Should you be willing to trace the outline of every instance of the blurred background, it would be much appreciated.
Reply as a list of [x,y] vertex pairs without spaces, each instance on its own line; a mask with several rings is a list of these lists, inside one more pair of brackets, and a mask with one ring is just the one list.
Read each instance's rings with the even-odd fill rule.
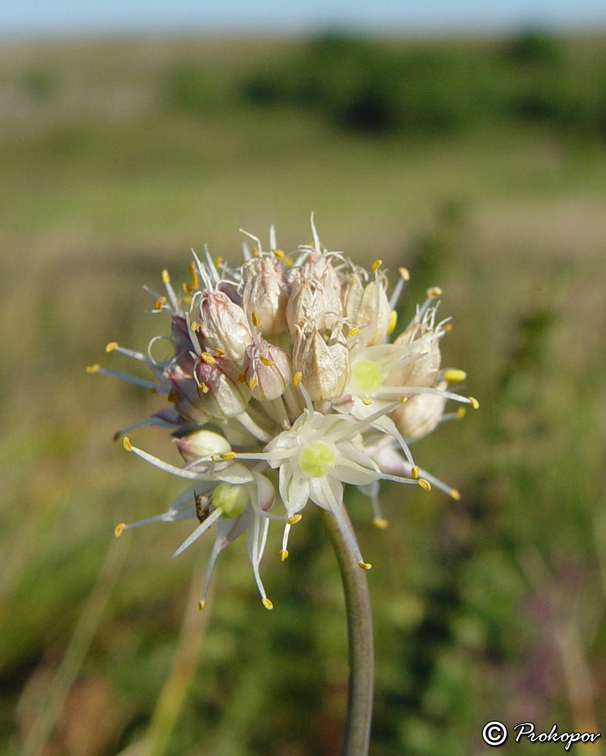
[[[170,561],[190,525],[151,526],[114,539],[113,526],[164,511],[184,485],[123,451],[112,434],[164,406],[158,396],[84,371],[91,362],[126,370],[131,366],[103,350],[109,340],[138,349],[167,324],[151,314],[144,284],[158,290],[163,267],[179,282],[186,279],[190,247],[239,261],[242,227],[266,240],[272,222],[284,250],[309,241],[312,210],[324,244],[367,264],[378,257],[393,271],[405,264],[412,274],[399,321],[405,324],[428,286],[442,286],[442,315],[453,315],[453,330],[443,342],[443,363],[469,372],[466,391],[479,398],[482,410],[442,426],[414,449],[419,464],[461,491],[461,501],[386,484],[382,503],[390,528],[374,530],[368,501],[351,491],[347,501],[364,555],[375,566],[369,576],[376,635],[376,687],[372,755],[463,756],[488,752],[480,736],[486,721],[534,722],[539,730],[606,731],[606,364],[606,8],[599,2],[413,3],[248,3],[243,0],[212,9],[176,0],[172,4],[25,2],[0,8],[0,349],[2,478],[0,505],[0,752],[30,756],[276,756],[333,755],[340,747],[348,676],[346,631],[337,565],[313,511],[292,533],[288,562],[278,562],[278,531],[273,532],[262,567],[274,612],[262,609],[242,542],[220,555],[214,594],[203,614],[196,607],[211,538]],[[133,438],[139,446],[177,462],[167,432],[141,429]],[[530,743],[520,743],[516,754],[534,753]]]

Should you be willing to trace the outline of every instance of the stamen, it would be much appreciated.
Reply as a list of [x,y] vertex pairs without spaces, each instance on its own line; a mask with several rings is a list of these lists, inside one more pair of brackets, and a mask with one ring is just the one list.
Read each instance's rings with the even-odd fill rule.
[[390,335],[394,332],[397,322],[397,311],[394,309],[392,309],[389,315],[387,329],[387,334]]
[[355,336],[359,333],[360,329],[358,326],[356,326],[351,328],[347,334],[347,337],[350,338]]
[[388,527],[388,522],[387,520],[383,518],[376,517],[374,518],[373,519],[373,525],[379,529],[384,529]]
[[280,557],[280,560],[283,562],[288,558],[289,554],[288,550],[284,549],[281,549],[279,553]]
[[432,287],[427,290],[427,296],[432,299],[434,299],[440,297],[443,293],[441,288],[436,286]]
[[298,371],[300,372],[296,372],[293,376],[293,385],[298,388],[300,384],[302,377],[302,372]]
[[108,353],[114,350],[118,345],[118,343],[114,341],[108,343],[105,348],[106,352],[108,352]]
[[452,383],[462,382],[466,380],[467,376],[466,372],[462,370],[456,369],[449,369],[444,371],[443,376],[447,382]]
[[253,311],[251,314],[251,321],[253,325],[253,326],[257,327],[260,323],[260,319],[257,313]]
[[426,491],[430,491],[431,489],[431,484],[427,480],[423,478],[419,478],[417,482],[420,487],[422,488]]
[[200,600],[198,603],[198,607],[201,612],[205,607],[206,605],[206,601]]
[[117,525],[116,526],[114,531],[116,537],[119,537],[125,529],[126,525],[125,523],[121,523]]
[[202,360],[208,364],[215,364],[216,362],[215,357],[209,353],[207,352],[202,352],[200,356],[201,356]]
[[371,569],[372,568],[372,564],[361,561],[360,562],[359,560],[358,565],[362,570],[367,571]]
[[455,415],[456,415],[456,419],[459,420],[463,418],[465,416],[466,412],[466,408],[464,407],[459,407],[456,412]]
[[302,519],[302,515],[298,514],[296,514],[289,517],[288,517],[286,521],[288,525],[293,525],[297,523]]
[[173,559],[178,556],[199,538],[222,514],[222,509],[219,507],[212,512],[204,522],[200,523],[181,546],[176,550],[172,556]]
[[479,407],[480,406],[478,400],[473,397],[468,397],[468,400],[472,407],[477,410]]
[[270,599],[266,597],[262,599],[262,603],[265,608],[269,610],[273,610],[273,604]]
[[272,367],[274,364],[273,360],[267,358],[260,354],[259,358],[263,365],[264,365],[268,367]]
[[381,265],[382,264],[382,260],[378,259],[372,263],[371,270],[374,274],[376,272]]

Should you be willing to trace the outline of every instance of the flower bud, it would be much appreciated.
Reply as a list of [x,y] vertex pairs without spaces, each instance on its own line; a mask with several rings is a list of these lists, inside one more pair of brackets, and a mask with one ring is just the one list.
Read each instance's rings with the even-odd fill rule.
[[318,329],[330,328],[334,326],[335,322],[342,319],[342,307],[338,286],[325,284],[325,280],[331,280],[330,276],[324,276],[323,280],[313,277],[308,277],[303,269],[298,272],[293,283],[291,292],[286,309],[286,318],[291,338],[296,339],[298,327],[304,327],[311,324]]
[[250,399],[250,392],[247,385],[240,378],[239,368],[230,360],[225,357],[213,356],[203,353],[195,368],[195,374],[200,386],[200,401],[204,407],[212,416],[220,418],[232,417],[244,412]]
[[256,338],[254,344],[247,347],[244,359],[244,373],[246,381],[251,389],[253,398],[263,401],[275,399],[282,395],[292,381],[292,368],[286,352],[278,347],[273,345],[261,338]]
[[249,313],[255,312],[259,320],[258,327],[263,335],[274,335],[286,330],[286,319],[285,314],[288,297],[288,291],[281,264],[277,260],[273,260],[268,257],[259,257],[248,260],[244,265],[242,271],[243,288],[242,299],[244,310]]
[[439,343],[440,334],[425,324],[415,320],[410,327],[395,339],[394,345],[401,347],[408,347],[410,357],[402,366],[390,371],[385,382],[388,385],[433,386],[437,379],[441,358]]
[[246,348],[253,340],[244,310],[237,304],[233,302],[227,294],[221,291],[206,290],[202,294],[200,301],[200,330],[205,345],[212,350],[220,350],[231,360],[239,363],[242,359]]
[[236,485],[224,482],[219,484],[214,490],[212,494],[212,504],[214,508],[219,508],[222,510],[221,517],[228,518],[232,518],[237,516],[243,512],[249,501],[249,494],[245,485]]
[[329,401],[337,399],[342,395],[350,376],[349,352],[340,327],[331,330],[312,327],[306,329],[300,328],[295,339],[293,355],[293,372],[301,372],[301,381],[313,401]]
[[186,462],[192,462],[204,457],[207,457],[213,454],[223,454],[231,451],[231,446],[224,436],[214,432],[206,430],[201,430],[173,439],[182,456]]
[[[446,398],[438,394],[427,393],[423,394],[415,394],[404,403],[396,408],[391,415],[402,435],[408,440],[416,440],[421,438],[433,431],[440,421],[443,415]],[[441,389],[446,388],[447,383],[443,382],[437,387]]]
[[168,379],[172,388],[169,399],[174,401],[175,408],[179,415],[186,420],[201,425],[209,421],[211,417],[200,398],[200,394],[198,385],[190,372],[179,366],[177,366],[168,373]]
[[348,275],[343,293],[343,302],[344,316],[355,326],[359,327],[362,333],[362,339],[365,345],[371,345],[383,342],[387,334],[391,310],[386,292],[386,280],[384,275],[379,276],[378,285],[374,279],[364,286],[358,273],[354,272]]

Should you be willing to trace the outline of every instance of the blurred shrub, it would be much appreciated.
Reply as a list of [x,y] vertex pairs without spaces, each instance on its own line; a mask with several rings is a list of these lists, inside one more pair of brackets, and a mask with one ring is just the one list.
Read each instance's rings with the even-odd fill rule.
[[212,94],[207,75],[201,66],[190,62],[182,62],[173,65],[167,69],[164,75],[164,87],[169,107],[175,111],[190,114],[202,114],[212,102]]
[[606,78],[601,67],[569,54],[565,41],[539,31],[527,30],[497,44],[462,47],[434,42],[403,49],[374,40],[333,33],[311,39],[304,48],[249,75],[240,85],[240,92],[249,103],[264,107],[293,106],[316,109],[338,127],[366,133],[443,134],[461,133],[485,122],[506,121],[523,125],[538,122],[565,133],[576,132],[604,137],[606,117]]

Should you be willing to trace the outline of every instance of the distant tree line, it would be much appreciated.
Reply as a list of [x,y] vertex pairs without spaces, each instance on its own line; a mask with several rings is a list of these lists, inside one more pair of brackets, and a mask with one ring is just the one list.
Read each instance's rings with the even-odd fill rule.
[[571,54],[567,41],[538,31],[528,30],[508,39],[468,45],[439,42],[416,43],[401,47],[370,39],[338,34],[326,34],[310,40],[304,47],[248,76],[241,84],[240,93],[252,104],[266,107],[293,106],[320,111],[331,122],[341,127],[370,133],[453,134],[486,122],[506,120],[525,124],[543,123],[568,132],[606,137],[606,53],[597,47],[600,59]]

